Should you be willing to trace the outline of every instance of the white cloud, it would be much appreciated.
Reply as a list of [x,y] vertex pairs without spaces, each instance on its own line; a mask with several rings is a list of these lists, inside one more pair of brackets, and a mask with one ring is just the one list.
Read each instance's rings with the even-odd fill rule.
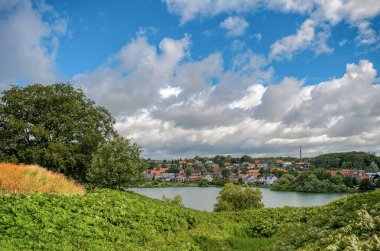
[[314,50],[316,55],[324,53],[329,53],[333,51],[333,49],[327,45],[327,41],[331,34],[329,26],[323,24],[319,26],[319,30],[316,22],[311,19],[306,19],[296,33],[292,35],[287,36],[275,42],[271,46],[271,50],[269,54],[269,59],[271,60],[275,59],[279,60],[284,59],[291,59],[295,53],[306,49],[310,49]]
[[324,19],[329,21],[333,24],[336,24],[343,20],[345,20],[351,23],[355,23],[359,21],[375,17],[380,13],[380,2],[377,0],[359,0],[361,1],[353,0],[316,0],[316,9],[315,13]]
[[380,2],[377,0],[316,0],[307,1],[301,0],[237,0],[233,1],[227,0],[194,0],[190,1],[184,0],[163,0],[166,4],[169,12],[179,15],[182,23],[187,22],[195,18],[213,16],[223,13],[247,13],[255,11],[257,9],[262,8],[284,12],[295,12],[313,16],[320,19],[327,20],[333,24],[335,24],[343,20],[353,23],[363,20],[372,18],[376,16],[380,13]]
[[278,83],[266,84],[272,82],[273,70],[268,65],[266,59],[248,50],[235,55],[231,69],[225,69],[220,53],[212,54],[200,60],[192,60],[188,47],[191,40],[186,36],[182,39],[176,40],[164,38],[158,46],[151,45],[144,37],[139,37],[127,44],[105,64],[94,71],[75,76],[75,84],[85,89],[87,95],[112,111],[117,121],[117,129],[124,135],[132,138],[145,149],[144,156],[156,158],[187,157],[192,155],[219,154],[255,154],[292,155],[300,144],[305,148],[305,154],[316,154],[331,151],[356,150],[380,151],[380,135],[377,129],[380,125],[380,89],[375,84],[377,72],[369,61],[363,60],[356,64],[348,64],[345,73],[342,77],[310,86],[305,86],[303,80],[287,77]]
[[226,36],[231,37],[240,36],[244,34],[246,29],[248,28],[249,24],[243,17],[233,16],[231,16],[227,18],[220,24],[220,27],[226,30],[227,30]]
[[270,59],[279,59],[284,58],[291,59],[294,53],[300,50],[307,48],[312,42],[315,36],[314,21],[310,19],[306,19],[299,29],[296,34],[285,37],[277,41],[271,45],[271,50],[269,56]]
[[357,34],[356,40],[358,41],[358,45],[368,45],[375,44],[378,42],[378,38],[379,39],[377,34],[376,31],[371,28],[371,24],[367,21],[363,21],[358,24],[358,36]]
[[266,89],[263,85],[257,84],[250,86],[247,90],[245,95],[240,99],[233,102],[228,106],[231,108],[235,108],[250,109],[260,104],[261,104],[261,100],[264,93],[265,93]]
[[[59,44],[58,38],[66,33],[67,27],[67,22],[56,15],[50,6],[40,2],[33,8],[31,1],[23,1],[3,1],[0,5],[0,11],[2,14],[0,21],[0,73],[3,83],[7,83],[28,82],[51,83],[57,80],[58,76],[55,61],[56,54]],[[50,22],[46,22],[43,17],[46,16],[51,16]]]
[[[300,28],[296,34],[285,37],[272,45],[273,46],[271,54],[272,58],[280,58],[280,54],[286,58],[291,58],[294,52],[305,49],[312,48],[317,55],[323,53],[328,53],[334,50],[327,45],[327,40],[330,35],[329,26],[334,26],[343,21],[348,23],[353,26],[357,26],[359,30],[359,34],[357,38],[359,45],[366,45],[375,43],[376,32],[370,28],[369,20],[380,14],[380,1],[376,0],[313,0],[309,1],[297,0],[238,0],[234,1],[224,0],[195,0],[191,1],[181,0],[163,0],[166,4],[169,12],[181,16],[181,23],[188,22],[196,18],[215,16],[224,13],[235,14],[252,13],[258,9],[265,9],[288,13],[299,13],[307,16],[307,22]],[[321,25],[323,30],[322,32],[315,32]],[[286,46],[292,47],[287,50]]]
[[173,96],[177,97],[182,91],[182,89],[178,87],[174,87],[168,86],[159,90],[159,93],[162,99],[166,99],[172,96]]

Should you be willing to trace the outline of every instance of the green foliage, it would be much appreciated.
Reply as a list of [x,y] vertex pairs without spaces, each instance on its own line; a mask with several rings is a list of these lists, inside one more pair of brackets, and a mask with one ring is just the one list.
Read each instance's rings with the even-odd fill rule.
[[167,197],[164,194],[162,197],[162,201],[175,205],[180,206],[184,206],[182,201],[182,197],[181,196],[177,194],[176,196],[175,194],[175,197],[171,199]]
[[278,234],[278,241],[273,244],[270,250],[367,250],[380,250],[380,192],[367,193],[357,194],[331,203],[321,208],[321,211],[317,214],[312,215],[303,223],[283,225]]
[[[321,169],[311,170],[307,172],[302,172],[296,177],[290,174],[286,174],[274,182],[271,189],[277,191],[286,191],[309,192],[344,192],[348,191],[348,187],[345,184],[350,182],[348,180],[345,182],[341,175],[332,175],[325,170],[320,168]],[[353,180],[350,180],[351,184],[353,183]]]
[[376,188],[380,188],[380,178],[378,178],[375,183]]
[[379,171],[379,168],[377,164],[373,161],[372,161],[369,166],[368,169],[371,170],[375,171]]
[[[380,166],[380,158],[376,156],[376,155],[372,153],[358,152],[344,152],[342,153],[331,153],[318,156],[311,158],[310,162],[313,166],[318,167],[338,169],[341,168],[345,169],[350,168],[363,169],[366,167],[368,167],[373,163]],[[374,167],[376,166],[371,166]]]
[[96,106],[94,102],[86,98],[83,92],[67,84],[57,84],[46,86],[37,84],[24,87],[14,87],[3,92],[0,102],[0,161],[6,161],[29,164],[38,164],[50,170],[62,172],[71,177],[82,180],[91,162],[91,154],[96,150],[97,144],[113,137],[117,134],[113,128],[115,121],[105,108]]
[[127,192],[104,190],[96,190],[84,196],[52,196],[39,194],[7,196],[0,196],[0,250],[8,249],[15,250],[142,250],[152,250],[158,247],[168,250],[187,250],[195,247],[195,242],[185,236],[179,234],[195,227],[196,219],[194,211],[166,203],[162,203],[158,200],[148,199],[140,195]]
[[198,184],[200,188],[201,187],[208,187],[209,185],[209,183],[207,179],[201,179]]
[[101,143],[96,151],[93,155],[92,164],[88,171],[87,176],[88,181],[96,186],[110,188],[116,188],[132,186],[141,183],[145,180],[143,173],[145,169],[145,163],[140,156],[142,149],[135,143],[131,143],[130,140],[121,137],[117,137],[109,142]]
[[245,188],[245,189],[238,185],[235,185],[231,183],[227,183],[219,193],[219,195],[217,198],[217,202],[214,207],[214,211],[218,212],[225,211],[238,211],[250,209],[261,208],[263,207],[261,190],[257,189],[249,188]]
[[304,207],[294,208],[290,207],[257,209],[234,212],[223,212],[217,213],[201,212],[146,197],[135,193],[100,189],[96,189],[83,196],[60,196],[44,194],[14,195],[0,195],[0,250],[166,250],[380,250],[380,191],[356,194],[321,207]]
[[362,179],[359,183],[359,190],[373,190],[375,189],[375,185],[371,183],[372,182],[368,179]]

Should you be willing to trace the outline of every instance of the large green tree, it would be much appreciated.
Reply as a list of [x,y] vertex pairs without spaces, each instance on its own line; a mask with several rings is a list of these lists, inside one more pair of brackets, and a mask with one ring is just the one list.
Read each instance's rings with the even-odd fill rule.
[[62,172],[76,179],[83,180],[91,161],[91,155],[96,149],[99,143],[111,139],[117,135],[113,127],[115,121],[105,108],[98,106],[84,95],[83,91],[68,84],[59,83],[46,86],[38,84],[22,87],[14,87],[3,92],[0,101],[0,160],[19,163],[38,164],[50,170]]
[[88,181],[96,186],[111,188],[117,188],[130,186],[138,184],[144,181],[143,171],[145,170],[146,165],[145,161],[141,159],[140,155],[142,151],[140,147],[135,143],[133,143],[129,140],[119,136],[109,142],[101,143],[93,155],[93,158],[91,166],[88,171],[87,178]]
[[239,211],[248,209],[252,209],[261,208],[264,206],[262,202],[262,195],[261,190],[257,189],[249,188],[244,188],[238,185],[235,185],[231,183],[227,183],[219,193],[219,195],[217,198],[217,202],[214,206],[214,211],[218,212],[223,211]]

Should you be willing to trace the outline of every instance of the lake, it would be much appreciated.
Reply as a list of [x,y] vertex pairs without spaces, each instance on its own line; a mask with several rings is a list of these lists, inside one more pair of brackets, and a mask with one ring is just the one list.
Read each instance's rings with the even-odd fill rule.
[[[130,188],[129,190],[152,198],[161,199],[164,194],[167,197],[172,198],[177,194],[181,196],[185,207],[196,209],[198,210],[213,211],[213,207],[219,192],[223,188],[219,187],[169,187],[165,188]],[[293,206],[297,207],[302,206],[313,206],[324,205],[334,200],[347,196],[349,194],[323,194],[311,193],[289,192],[272,191],[267,188],[258,188],[262,191],[263,197],[263,202],[265,207],[274,207]]]

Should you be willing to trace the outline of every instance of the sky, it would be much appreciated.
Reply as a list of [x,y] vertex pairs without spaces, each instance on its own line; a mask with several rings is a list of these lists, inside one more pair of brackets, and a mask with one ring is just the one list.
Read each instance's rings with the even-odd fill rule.
[[298,156],[298,147],[302,145],[304,157],[331,152],[352,151],[366,151],[380,153],[380,56],[380,0],[374,0],[176,0],[94,1],[46,0],[0,0],[0,92],[14,85],[25,86],[36,83],[48,85],[59,82],[69,83],[85,91],[86,96],[110,111],[116,120],[116,128],[122,135],[132,139],[144,149],[143,156],[158,159],[200,156],[226,155],[239,156],[246,154],[253,156]]

